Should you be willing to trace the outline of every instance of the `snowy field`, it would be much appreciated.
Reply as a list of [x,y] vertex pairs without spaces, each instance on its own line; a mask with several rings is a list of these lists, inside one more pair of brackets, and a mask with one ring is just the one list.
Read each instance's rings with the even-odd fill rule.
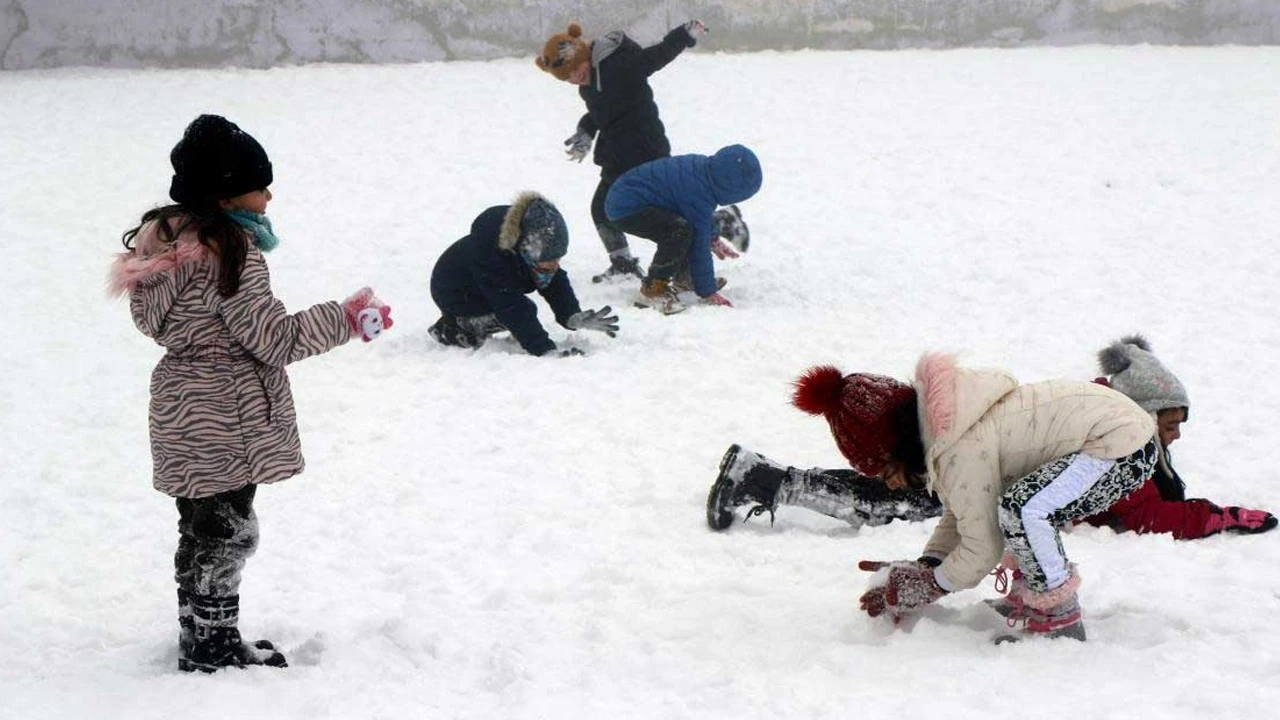
[[[530,60],[378,67],[319,66],[263,71],[45,71],[0,73],[0,242],[14,302],[0,349],[3,480],[0,486],[0,718],[988,718],[994,716],[1185,719],[1263,717],[1279,714],[1280,533],[1184,542],[1077,527],[1065,541],[1081,570],[1089,642],[988,643],[1004,622],[980,603],[992,585],[946,598],[909,629],[893,631],[856,611],[866,579],[856,560],[916,557],[934,523],[855,529],[796,509],[710,533],[702,505],[723,450],[734,441],[796,466],[841,464],[825,423],[788,407],[789,381],[816,362],[907,378],[924,349],[960,351],[963,364],[1005,366],[1023,380],[1095,377],[1094,352],[1121,335],[1140,330],[1190,390],[1193,407],[1175,456],[1191,495],[1277,511],[1280,501],[1273,455],[1280,401],[1275,349],[1280,342],[1280,48],[1084,48],[1005,51],[684,55],[653,79],[674,152],[709,152],[734,141],[755,148],[765,166],[764,190],[742,206],[755,237],[749,254],[718,265],[735,309],[700,307],[670,318],[630,307],[636,285],[591,285],[606,263],[587,211],[596,169],[562,160],[562,145],[583,110],[574,90],[537,71]],[[291,367],[308,472],[257,494],[263,541],[244,572],[242,630],[282,645],[292,666],[195,676],[178,673],[172,556],[177,536],[174,503],[151,488],[146,422],[149,372],[161,351],[132,328],[126,303],[104,299],[104,275],[121,233],[167,194],[169,149],[199,112],[225,113],[265,144],[276,169],[270,213],[283,244],[270,258],[276,293],[295,311],[371,284],[394,309],[395,328],[376,344],[355,343]],[[543,191],[568,217],[572,239],[566,265],[585,307],[617,307],[623,330],[615,340],[552,328],[553,339],[585,349],[586,358],[532,359],[506,338],[473,352],[438,347],[425,332],[437,316],[427,289],[433,260],[486,206],[508,202],[523,188]]]

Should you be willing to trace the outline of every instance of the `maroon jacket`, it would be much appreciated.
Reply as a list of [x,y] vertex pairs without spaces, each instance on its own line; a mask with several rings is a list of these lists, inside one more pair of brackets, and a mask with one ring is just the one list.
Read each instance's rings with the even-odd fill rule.
[[[1105,512],[1086,518],[1082,522],[1101,527],[1110,527],[1119,532],[1131,531],[1139,534],[1154,533],[1172,534],[1176,539],[1197,539],[1219,532],[1221,527],[1211,530],[1208,526],[1211,516],[1221,513],[1220,508],[1205,499],[1185,499],[1185,485],[1174,469],[1167,448],[1162,445],[1160,449],[1161,461],[1157,464],[1154,474],[1137,490],[1120,500]],[[1106,377],[1099,377],[1093,382],[1109,387],[1110,383]]]
[[1162,533],[1171,534],[1177,539],[1198,539],[1218,532],[1207,527],[1211,516],[1220,512],[1213,503],[1202,499],[1166,499],[1170,492],[1163,496],[1157,480],[1171,480],[1178,489],[1177,495],[1181,496],[1181,483],[1174,471],[1171,478],[1158,466],[1156,475],[1146,481],[1137,491],[1122,499],[1103,513],[1086,518],[1085,522],[1097,526],[1110,526],[1118,532],[1129,531],[1141,534],[1148,533]]

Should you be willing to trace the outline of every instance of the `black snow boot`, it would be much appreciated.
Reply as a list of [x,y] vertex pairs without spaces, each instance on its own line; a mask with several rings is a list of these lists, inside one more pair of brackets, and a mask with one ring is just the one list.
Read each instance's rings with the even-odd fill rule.
[[734,517],[734,508],[750,503],[756,503],[747,518],[769,511],[772,521],[777,504],[779,490],[788,477],[790,469],[734,444],[726,452],[721,461],[718,475],[708,495],[706,512],[708,525],[714,530],[723,530],[731,525]]
[[195,622],[191,602],[191,594],[180,588],[177,590],[178,602],[178,616],[180,629],[179,642],[180,658],[188,656],[195,644]]
[[[218,598],[187,594],[179,590],[180,647],[179,670],[186,672],[199,671],[210,673],[226,667],[245,667],[251,665],[263,665],[275,667],[287,667],[286,659],[269,641],[260,640],[250,644],[243,641],[237,628],[239,604],[238,596]],[[183,618],[183,599],[189,602],[190,616],[189,622]],[[185,642],[190,628],[190,643]]]
[[629,255],[611,257],[609,268],[592,278],[593,283],[611,282],[620,279],[634,278],[644,280],[644,273],[640,267],[638,259]]

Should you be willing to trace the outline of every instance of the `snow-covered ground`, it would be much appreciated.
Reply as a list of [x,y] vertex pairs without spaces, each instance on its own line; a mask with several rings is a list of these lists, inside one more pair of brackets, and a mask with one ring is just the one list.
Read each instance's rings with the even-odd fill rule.
[[[1086,48],[1009,51],[685,55],[653,79],[676,153],[742,142],[757,150],[766,169],[763,192],[742,206],[755,236],[749,254],[720,265],[734,309],[700,307],[667,319],[630,306],[635,285],[591,285],[606,262],[588,215],[596,170],[562,160],[562,145],[583,109],[574,91],[523,61],[195,72],[77,70],[0,73],[0,245],[11,291],[0,383],[0,717],[9,718],[972,718],[1060,712],[1086,718],[1264,717],[1279,711],[1280,534],[1184,542],[1077,527],[1065,543],[1081,566],[1089,643],[988,644],[1003,622],[980,604],[991,585],[944,599],[908,631],[892,631],[857,612],[858,559],[915,557],[934,523],[856,530],[797,509],[712,534],[702,508],[721,453],[733,441],[799,466],[840,465],[825,423],[788,407],[789,382],[811,363],[906,377],[924,349],[956,350],[967,364],[1006,366],[1023,380],[1095,376],[1094,352],[1119,335],[1141,330],[1189,389],[1194,407],[1175,455],[1191,495],[1275,510],[1280,504],[1272,455],[1280,395],[1275,379],[1280,260],[1280,48]],[[161,351],[132,328],[126,304],[104,299],[104,275],[121,233],[167,194],[170,146],[198,112],[225,113],[264,143],[276,167],[271,214],[283,245],[270,258],[276,293],[294,310],[371,285],[394,307],[395,328],[378,343],[350,345],[291,368],[308,472],[258,493],[263,543],[244,573],[242,629],[283,645],[292,667],[193,676],[177,672],[173,567],[174,503],[151,488],[146,422],[148,375]],[[572,238],[566,265],[586,308],[610,303],[622,317],[617,339],[552,330],[553,338],[586,349],[586,358],[532,359],[505,338],[474,352],[438,347],[425,332],[437,316],[427,289],[433,260],[484,209],[530,187],[550,196],[568,216]]]

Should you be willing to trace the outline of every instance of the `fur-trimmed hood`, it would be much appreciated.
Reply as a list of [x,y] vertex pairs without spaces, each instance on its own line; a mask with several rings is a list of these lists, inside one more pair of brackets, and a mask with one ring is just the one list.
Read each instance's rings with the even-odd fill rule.
[[505,213],[499,230],[497,247],[501,251],[525,255],[531,262],[536,262],[561,258],[567,253],[568,239],[567,225],[559,212],[551,202],[535,191],[525,191],[520,193]]
[[941,453],[969,429],[994,405],[1018,386],[1018,382],[1009,372],[993,369],[958,369],[954,355],[942,353],[926,353],[919,360],[916,367],[914,385],[917,391],[921,433],[927,457]]
[[107,291],[110,297],[121,297],[131,295],[138,287],[149,284],[160,274],[172,274],[178,267],[208,261],[213,257],[208,248],[196,239],[194,233],[183,233],[172,243],[167,243],[160,237],[159,220],[142,225],[134,239],[135,249],[117,254],[108,272]]
[[521,223],[531,203],[537,200],[546,200],[542,195],[534,191],[525,191],[520,193],[512,203],[505,214],[499,231],[498,242],[499,250],[515,253],[521,236]]

